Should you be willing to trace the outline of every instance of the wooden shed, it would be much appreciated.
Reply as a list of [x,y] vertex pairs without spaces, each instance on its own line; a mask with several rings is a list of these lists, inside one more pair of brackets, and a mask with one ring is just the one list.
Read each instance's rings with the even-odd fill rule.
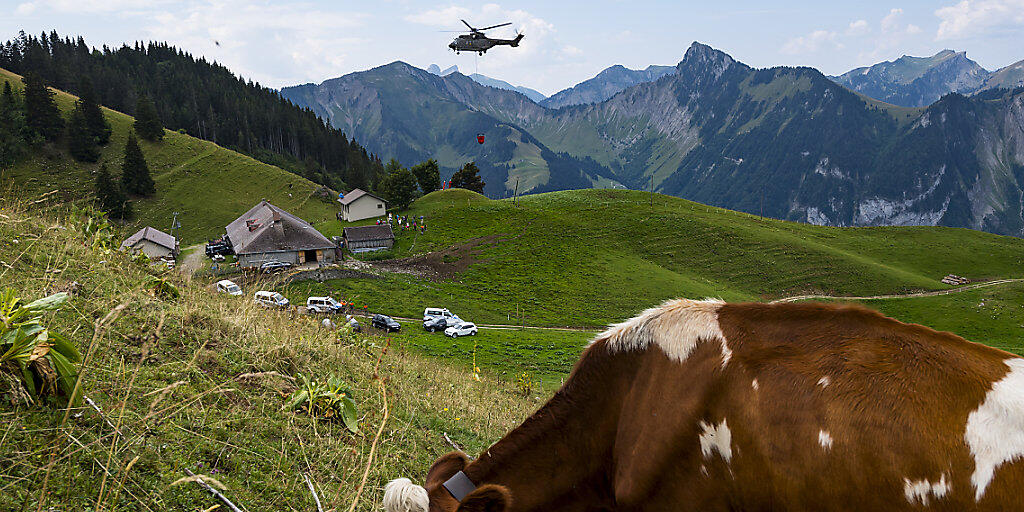
[[357,227],[349,227],[343,229],[343,239],[345,248],[354,253],[365,252],[390,249],[394,243],[394,235],[390,226],[386,224],[376,225]]
[[147,226],[133,234],[132,236],[122,242],[120,249],[124,250],[139,251],[146,254],[149,258],[160,258],[165,257],[176,258],[179,251],[179,246],[176,238],[155,228]]

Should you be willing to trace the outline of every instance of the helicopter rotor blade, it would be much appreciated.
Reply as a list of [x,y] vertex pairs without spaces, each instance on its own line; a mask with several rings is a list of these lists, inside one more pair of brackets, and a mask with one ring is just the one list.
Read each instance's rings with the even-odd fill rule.
[[480,31],[489,30],[495,28],[511,25],[511,21],[506,23],[500,24],[480,29],[479,28]]
[[473,28],[469,23],[464,20],[459,20],[461,21],[472,31],[477,31],[477,29]]

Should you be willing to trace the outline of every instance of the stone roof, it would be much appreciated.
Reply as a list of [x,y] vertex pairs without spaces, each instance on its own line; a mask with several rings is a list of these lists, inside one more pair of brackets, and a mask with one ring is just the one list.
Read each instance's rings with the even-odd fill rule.
[[271,252],[309,250],[335,248],[334,244],[307,222],[275,206],[264,200],[231,223],[225,229],[236,254],[247,254]]
[[141,229],[122,242],[121,249],[131,247],[143,240],[149,241],[173,251],[177,249],[177,241],[173,236],[148,226]]
[[375,195],[358,188],[357,188],[343,195],[343,197],[337,200],[343,205],[348,205],[354,202],[358,199],[364,196],[372,197],[386,203],[385,200]]
[[358,227],[348,227],[343,229],[343,236],[346,242],[365,242],[383,240],[393,240],[394,236],[391,227],[386,223],[381,225],[373,225]]

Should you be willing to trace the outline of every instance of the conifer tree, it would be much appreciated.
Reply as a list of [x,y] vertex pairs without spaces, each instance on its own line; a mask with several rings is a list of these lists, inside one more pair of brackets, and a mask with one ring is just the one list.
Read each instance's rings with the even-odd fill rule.
[[162,140],[164,129],[153,102],[146,95],[140,95],[136,107],[134,128],[136,133],[141,137],[147,140],[154,141]]
[[479,175],[479,170],[474,162],[469,162],[453,174],[451,181],[451,188],[461,188],[482,193],[485,186],[485,183]]
[[28,126],[34,133],[41,136],[50,141],[58,139],[62,134],[64,125],[54,98],[56,93],[47,88],[42,78],[37,74],[32,72],[25,74],[23,81],[25,85],[24,93],[25,97],[25,119]]
[[102,210],[106,212],[109,217],[117,219],[122,219],[130,217],[132,212],[131,205],[121,186],[113,181],[107,169],[106,165],[102,165],[97,176],[95,187],[95,191],[98,202]]
[[5,81],[2,93],[0,97],[0,169],[11,164],[25,151],[27,146],[26,127],[22,108],[18,98],[13,92],[10,82]]
[[78,105],[81,109],[84,116],[85,124],[89,132],[99,145],[105,145],[109,142],[111,134],[111,128],[109,123],[106,119],[98,103],[90,80],[86,77],[81,81]]
[[99,151],[97,145],[96,139],[90,132],[81,100],[79,101],[72,114],[67,127],[69,152],[74,159],[83,162],[96,162],[99,157]]
[[151,196],[155,191],[155,184],[152,179],[146,161],[135,137],[134,133],[130,133],[125,148],[124,160],[122,166],[122,176],[121,181],[125,193],[142,196]]
[[415,175],[421,189],[424,194],[440,189],[440,176],[438,162],[434,159],[433,158],[416,165],[411,168],[411,172]]

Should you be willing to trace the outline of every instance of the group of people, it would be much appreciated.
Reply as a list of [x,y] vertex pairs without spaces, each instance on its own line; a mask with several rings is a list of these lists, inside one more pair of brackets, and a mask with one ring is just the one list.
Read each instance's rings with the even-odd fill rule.
[[425,233],[426,227],[427,227],[424,216],[414,217],[411,222],[408,216],[400,216],[389,213],[386,220],[380,219],[376,221],[377,226],[385,224],[391,226],[394,221],[397,221],[397,226],[403,231],[408,230],[419,230],[421,234]]

